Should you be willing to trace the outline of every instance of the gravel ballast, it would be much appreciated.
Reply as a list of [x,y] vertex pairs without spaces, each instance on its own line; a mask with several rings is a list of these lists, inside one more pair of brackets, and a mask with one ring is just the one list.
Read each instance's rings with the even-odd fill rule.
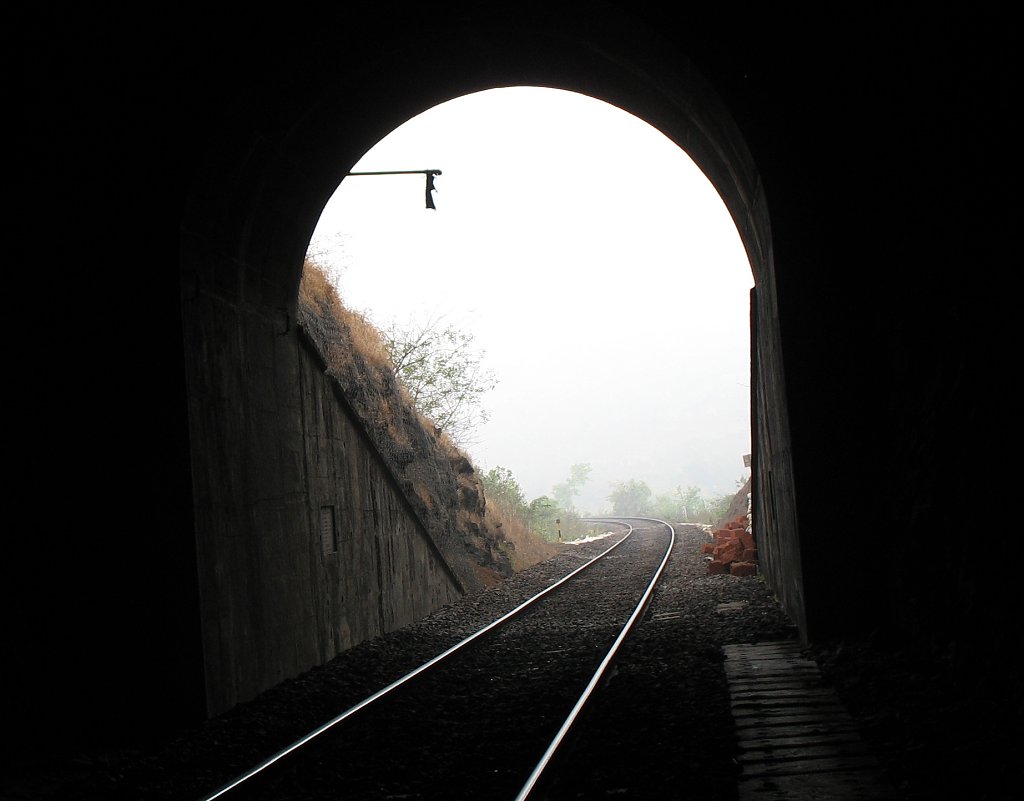
[[[689,798],[722,801],[736,798],[736,747],[722,652],[723,645],[793,639],[798,633],[761,578],[708,574],[699,546],[709,538],[699,526],[678,526],[676,548],[646,613],[612,670],[612,676],[585,714],[580,732],[571,737],[558,761],[559,774],[573,776],[572,781],[556,781],[547,789],[551,798]],[[142,752],[129,742],[120,750],[78,755],[75,760],[34,765],[3,790],[10,799],[198,799],[472,633],[610,546],[612,538],[565,546],[557,556],[518,573],[498,585],[463,598],[411,626],[354,647],[324,665],[283,683],[154,750]],[[826,676],[841,691],[865,661],[819,649],[814,655],[827,667]],[[902,781],[899,737],[877,743],[895,784]],[[860,695],[849,695],[855,709],[871,702],[862,686]]]

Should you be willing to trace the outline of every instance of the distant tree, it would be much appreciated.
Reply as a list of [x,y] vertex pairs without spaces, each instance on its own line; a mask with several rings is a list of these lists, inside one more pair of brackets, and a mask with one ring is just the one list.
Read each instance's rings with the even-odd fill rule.
[[563,512],[557,501],[547,496],[541,496],[531,501],[528,508],[528,516],[530,527],[544,538],[552,541],[557,540],[558,523],[556,521],[560,520]]
[[425,322],[411,322],[405,325],[393,323],[381,332],[399,379],[408,391],[417,409],[432,420],[437,428],[445,432],[458,444],[464,446],[471,443],[477,427],[488,420],[488,415],[482,404],[483,396],[498,384],[493,372],[482,365],[484,352],[471,349],[475,336],[450,325],[442,326],[437,319],[429,319]]
[[690,484],[685,490],[678,486],[675,491],[678,497],[684,513],[684,520],[691,522],[698,522],[707,517],[707,505],[700,488]]
[[730,495],[723,495],[713,497],[707,502],[708,518],[706,522],[710,523],[722,520],[728,512],[730,506],[734,496]]
[[584,463],[571,465],[569,478],[553,487],[552,492],[555,498],[563,509],[569,511],[574,511],[574,498],[579,494],[580,490],[588,481],[591,471],[591,465]]
[[648,485],[642,481],[631,479],[626,482],[616,482],[613,486],[613,490],[607,498],[612,502],[614,514],[618,516],[634,516],[646,514],[650,505],[651,491]]
[[727,495],[706,497],[700,488],[692,485],[684,489],[679,485],[670,493],[658,493],[650,505],[650,510],[653,515],[662,518],[694,523],[713,523],[723,518],[735,495]]
[[681,489],[678,487],[671,492],[656,494],[652,503],[651,511],[657,518],[673,521],[687,520],[685,505],[682,500]]
[[481,476],[486,498],[502,506],[506,511],[526,519],[529,515],[529,509],[525,497],[519,484],[510,470],[501,466],[497,466]]

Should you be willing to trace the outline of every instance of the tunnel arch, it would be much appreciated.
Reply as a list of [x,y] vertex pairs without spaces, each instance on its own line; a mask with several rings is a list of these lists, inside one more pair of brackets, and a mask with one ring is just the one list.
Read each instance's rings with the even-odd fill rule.
[[518,14],[502,19],[499,11],[437,32],[415,25],[382,33],[379,49],[370,62],[316,64],[319,72],[290,72],[307,64],[291,65],[289,75],[279,75],[258,102],[266,114],[286,112],[290,117],[253,117],[254,97],[239,97],[223,116],[227,124],[217,149],[209,153],[205,172],[216,185],[223,170],[237,192],[233,198],[209,197],[201,205],[193,204],[184,226],[186,230],[210,231],[209,220],[215,216],[221,229],[215,239],[258,281],[281,291],[273,301],[283,307],[293,303],[304,250],[320,213],[350,167],[386,134],[414,116],[444,102],[479,91],[517,85],[564,89],[608,102],[650,123],[690,155],[717,189],[734,220],[749,257],[756,284],[771,268],[770,226],[762,184],[741,131],[718,96],[680,52],[619,11],[597,5],[584,34],[576,29],[577,19],[563,19],[560,27],[547,17]]
[[[285,48],[221,98],[186,203],[181,235],[182,312],[208,711],[219,712],[290,675],[330,657],[335,640],[322,634],[281,642],[280,634],[320,625],[317,594],[270,609],[269,586],[300,586],[317,569],[314,556],[291,556],[288,576],[268,575],[264,552],[286,550],[277,542],[299,528],[311,529],[316,500],[308,479],[308,453],[292,417],[304,404],[297,388],[300,357],[289,350],[304,255],[322,211],[346,173],[378,141],[407,120],[443,102],[479,91],[510,86],[536,86],[570,91],[603,100],[649,123],[684,150],[714,185],[734,220],[752,269],[752,425],[754,493],[764,534],[789,529],[789,539],[764,549],[764,566],[791,615],[802,622],[803,606],[789,454],[785,396],[777,326],[770,220],[762,183],[744,136],[721,99],[681,52],[621,12],[597,5],[586,21],[545,11],[480,9],[439,30],[425,15],[386,24],[372,20],[342,47],[330,41],[331,25],[309,30],[301,52]],[[335,24],[352,30],[357,20],[345,17]]]
[[[963,500],[996,496],[1017,396],[1004,388],[1018,341],[1014,293],[993,291],[1018,260],[1020,131],[1009,102],[1020,83],[1020,52],[1006,11],[976,7],[923,16],[914,9],[852,7],[827,16],[766,5],[519,2],[452,2],[193,6],[140,22],[115,9],[41,9],[17,28],[25,111],[19,150],[26,228],[16,232],[46,293],[27,296],[36,369],[22,392],[42,412],[35,456],[57,455],[60,469],[30,469],[46,500],[45,537],[14,535],[17,568],[13,596],[15,714],[32,754],[49,754],[57,713],[80,722],[63,733],[91,745],[98,731],[135,749],[141,729],[159,735],[314,663],[304,641],[321,606],[308,605],[296,621],[275,619],[260,549],[275,557],[276,540],[310,524],[301,446],[287,424],[299,347],[288,309],[307,234],[337,178],[315,172],[331,162],[340,170],[403,119],[461,91],[507,84],[553,83],[612,100],[675,138],[710,171],[690,136],[715,142],[740,179],[712,175],[730,206],[729,186],[748,187],[755,217],[766,194],[771,206],[771,246],[763,236],[751,306],[755,364],[754,475],[757,522],[776,530],[761,567],[795,556],[770,582],[792,613],[810,641],[888,642],[918,651],[978,714],[974,733],[993,734],[990,714],[1023,697],[1011,626],[1020,620],[1011,559],[973,547],[984,539]],[[738,124],[761,177],[745,176],[714,114],[700,112],[707,83]],[[284,642],[293,658],[248,640],[259,617],[304,635]],[[330,98],[342,101],[333,130],[311,123]],[[239,676],[234,689],[211,686],[218,676]],[[291,592],[306,579],[297,573],[276,588]],[[679,121],[699,118],[705,131],[680,130]],[[404,63],[409,87],[390,79]]]

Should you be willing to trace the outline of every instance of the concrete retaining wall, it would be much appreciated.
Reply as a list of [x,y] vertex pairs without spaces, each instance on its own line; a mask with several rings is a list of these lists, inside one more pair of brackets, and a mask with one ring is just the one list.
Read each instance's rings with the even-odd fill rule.
[[189,348],[188,373],[200,599],[208,714],[221,712],[359,642],[413,621],[461,595],[459,583],[406,503],[393,478],[340,399],[317,354],[285,315],[268,315],[266,309],[200,291],[186,302],[183,315]]

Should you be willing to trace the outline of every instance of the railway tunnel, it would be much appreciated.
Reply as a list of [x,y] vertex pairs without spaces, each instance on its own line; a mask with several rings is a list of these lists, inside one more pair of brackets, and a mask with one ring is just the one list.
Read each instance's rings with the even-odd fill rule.
[[[1008,107],[1018,75],[1003,20],[980,11],[922,18],[908,10],[839,12],[831,19],[720,4],[690,8],[685,16],[618,3],[487,6],[455,3],[390,12],[361,7],[277,10],[270,16],[191,9],[125,40],[111,41],[101,12],[27,29],[26,70],[33,99],[26,131],[34,206],[65,211],[31,229],[40,263],[53,271],[52,308],[30,326],[40,362],[60,365],[34,389],[49,415],[31,473],[58,478],[34,513],[42,522],[10,583],[22,604],[10,605],[14,675],[23,691],[7,701],[30,743],[64,714],[76,717],[75,737],[99,737],[126,726],[155,738],[240,702],[376,630],[372,621],[347,620],[348,635],[326,634],[324,598],[311,593],[311,538],[321,528],[322,491],[303,465],[309,433],[302,382],[313,374],[294,322],[302,258],[320,212],[348,168],[383,135],[422,110],[474,91],[518,84],[568,89],[608,101],[656,126],[693,158],[720,192],[747,250],[756,280],[750,301],[755,514],[768,582],[808,642],[886,632],[943,648],[951,671],[997,683],[1019,704],[1021,679],[1011,656],[1020,603],[1012,588],[1012,555],[991,555],[1017,511],[1002,501],[1014,479],[1011,410],[1016,335],[1006,272],[1019,261],[1011,236],[1020,222],[1020,160]],[[464,587],[429,543],[397,512],[392,528],[410,527],[408,562],[424,572],[406,615],[416,616]],[[343,469],[385,493],[394,488],[355,434]],[[379,606],[384,584],[354,594]]]

